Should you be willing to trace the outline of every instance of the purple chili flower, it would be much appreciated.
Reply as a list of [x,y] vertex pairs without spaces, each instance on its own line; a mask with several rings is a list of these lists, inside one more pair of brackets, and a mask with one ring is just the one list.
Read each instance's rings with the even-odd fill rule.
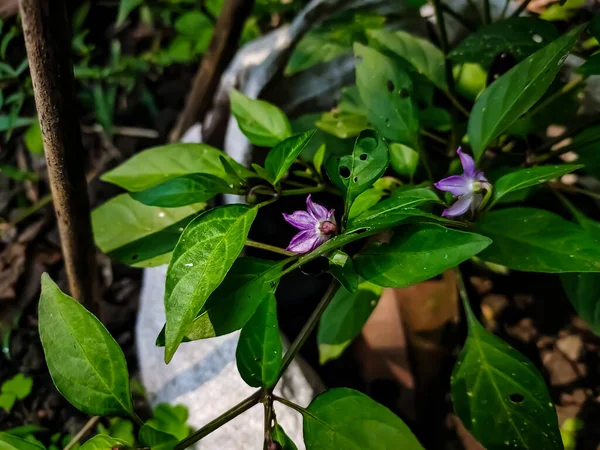
[[464,153],[460,147],[457,151],[464,171],[463,175],[455,175],[445,178],[434,184],[437,189],[449,192],[459,199],[451,206],[443,211],[442,217],[453,217],[463,215],[470,207],[472,215],[480,205],[484,197],[481,192],[484,190],[490,190],[491,186],[488,181],[483,172],[476,170],[475,163],[472,157]]
[[313,250],[323,243],[330,239],[337,232],[337,224],[334,215],[334,209],[328,211],[324,206],[312,202],[310,194],[306,199],[307,206],[307,211],[297,211],[289,215],[284,213],[283,216],[286,221],[301,231],[294,236],[287,248],[288,251],[299,253],[305,253]]

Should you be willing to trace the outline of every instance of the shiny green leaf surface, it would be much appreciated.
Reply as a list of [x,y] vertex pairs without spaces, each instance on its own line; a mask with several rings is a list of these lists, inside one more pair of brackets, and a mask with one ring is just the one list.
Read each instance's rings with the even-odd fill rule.
[[269,177],[273,184],[277,184],[284,176],[303,150],[304,150],[315,133],[315,130],[309,130],[309,131],[287,138],[273,147],[267,155],[265,162],[265,169],[269,175]]
[[175,248],[168,269],[165,289],[166,333],[165,361],[169,362],[183,339],[189,327],[210,295],[220,284],[243,248],[251,225],[257,215],[257,209],[244,205],[231,205],[213,209],[202,214],[195,219],[186,227]]

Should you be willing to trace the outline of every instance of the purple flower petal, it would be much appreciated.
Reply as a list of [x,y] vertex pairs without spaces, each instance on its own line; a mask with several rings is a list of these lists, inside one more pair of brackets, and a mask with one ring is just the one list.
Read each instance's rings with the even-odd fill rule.
[[310,193],[306,201],[308,213],[312,216],[315,220],[320,221],[328,220],[329,214],[328,210],[320,204],[312,202]]
[[478,208],[482,201],[484,196],[482,194],[478,193],[476,193],[475,195],[474,193],[473,199],[471,203],[471,214],[474,215],[477,208]]
[[472,179],[476,179],[477,173],[474,160],[471,156],[463,152],[460,146],[457,151],[464,171],[464,175]]
[[454,175],[443,179],[434,184],[436,188],[442,191],[446,191],[451,192],[455,196],[459,196],[471,193],[473,189],[472,186],[472,180],[467,177],[463,175]]
[[305,230],[296,234],[292,239],[286,250],[296,253],[305,253],[313,250],[319,246],[323,241],[322,236],[315,230]]
[[478,181],[484,182],[488,182],[488,180],[485,176],[483,172],[479,171],[476,171],[475,174],[475,179]]
[[459,216],[463,214],[468,211],[468,210],[471,205],[474,198],[473,194],[465,194],[467,195],[460,196],[456,202],[450,207],[444,210],[441,217],[454,217]]
[[287,214],[283,213],[284,219],[293,226],[301,230],[315,229],[318,223],[308,212],[304,211],[297,211],[291,214]]

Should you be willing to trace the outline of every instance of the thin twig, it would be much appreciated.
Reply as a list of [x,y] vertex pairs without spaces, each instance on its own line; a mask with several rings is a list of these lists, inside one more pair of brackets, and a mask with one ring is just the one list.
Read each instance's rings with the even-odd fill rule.
[[255,0],[225,0],[220,14],[217,20],[208,50],[204,55],[203,59],[194,79],[191,90],[186,100],[185,107],[169,137],[170,142],[177,142],[190,126],[197,122],[201,122],[212,105],[213,97],[223,73],[229,63],[234,56],[244,23],[251,13]]
[[282,361],[281,368],[279,373],[278,380],[280,379],[300,349],[304,344],[315,327],[318,323],[322,315],[334,296],[340,284],[334,278],[331,282],[321,300],[304,326],[284,356]]
[[100,419],[100,416],[92,416],[88,421],[63,449],[64,450],[69,450],[75,446],[91,429],[91,428],[95,426]]
[[292,402],[284,398],[277,396],[273,395],[273,400],[277,401],[289,407],[290,408],[295,410],[304,416],[308,413],[307,410],[299,405]]
[[249,409],[259,403],[264,392],[260,390],[233,407],[192,434],[178,443],[174,448],[174,450],[182,450],[191,446],[220,427]]
[[86,154],[82,145],[78,112],[75,104],[73,73],[70,57],[71,39],[67,17],[66,0],[22,0],[19,5],[36,106],[42,131],[50,185],[54,202],[64,259],[71,295],[97,313],[99,294],[94,245],[91,226],[90,211],[84,168]]
[[[160,136],[158,131],[152,129],[148,129],[133,127],[123,127],[119,126],[117,127],[113,127],[112,130],[113,134],[117,135],[133,137],[152,139],[156,139]],[[104,130],[102,126],[98,124],[92,125],[83,125],[81,130],[85,133],[104,133]]]
[[297,256],[297,254],[278,247],[263,243],[247,239],[245,245],[249,247],[255,248],[268,251],[285,256]]
[[510,18],[518,17],[527,7],[529,4],[531,0],[524,0],[518,8],[511,14]]

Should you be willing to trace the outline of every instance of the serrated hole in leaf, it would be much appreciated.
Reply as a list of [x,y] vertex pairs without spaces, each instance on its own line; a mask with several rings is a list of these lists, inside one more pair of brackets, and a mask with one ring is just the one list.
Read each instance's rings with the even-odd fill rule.
[[391,80],[387,80],[387,88],[389,92],[393,92],[394,90],[394,84]]
[[354,177],[353,181],[356,183],[357,181],[358,183],[358,177]]
[[401,98],[407,98],[409,96],[409,92],[408,89],[404,88],[402,88],[401,90],[400,88],[399,94]]
[[364,154],[362,154],[359,156],[360,160],[365,161],[367,160],[368,156],[366,153]]
[[350,175],[350,171],[348,167],[344,166],[340,166],[339,169],[339,175],[343,178],[348,178]]
[[516,393],[512,393],[514,394],[510,394],[509,398],[513,403],[518,404],[522,403],[525,399],[523,395]]

